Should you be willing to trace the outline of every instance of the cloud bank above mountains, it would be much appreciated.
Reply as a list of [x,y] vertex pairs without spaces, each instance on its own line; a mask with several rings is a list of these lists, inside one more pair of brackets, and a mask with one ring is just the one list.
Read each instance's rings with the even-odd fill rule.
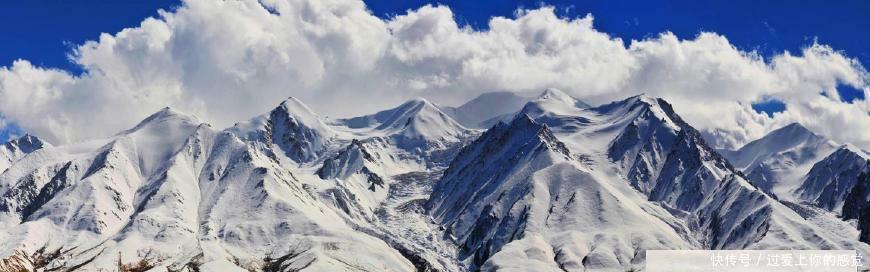
[[[685,41],[668,32],[642,41],[625,41],[594,29],[592,14],[582,18],[559,18],[550,7],[516,11],[514,18],[493,17],[485,31],[459,26],[448,6],[424,6],[386,20],[373,16],[359,0],[317,0],[223,1],[187,0],[177,10],[160,12],[160,18],[146,18],[141,24],[78,46],[69,57],[86,71],[81,76],[48,67],[38,67],[22,59],[0,69],[0,115],[55,144],[105,136],[134,125],[144,117],[168,105],[196,115],[220,128],[267,111],[288,96],[296,96],[323,115],[334,117],[362,114],[397,105],[408,98],[423,96],[448,104],[457,104],[487,91],[533,92],[555,87],[594,104],[642,93],[666,98],[688,122],[717,136],[720,146],[736,146],[790,122],[798,122],[839,142],[850,142],[867,149],[870,143],[870,99],[841,102],[836,89],[843,84],[863,91],[870,98],[870,76],[858,61],[825,45],[811,44],[801,52],[784,53],[767,58],[734,47],[724,36],[706,32]],[[769,116],[753,111],[751,103],[775,99],[786,103],[786,111]]]

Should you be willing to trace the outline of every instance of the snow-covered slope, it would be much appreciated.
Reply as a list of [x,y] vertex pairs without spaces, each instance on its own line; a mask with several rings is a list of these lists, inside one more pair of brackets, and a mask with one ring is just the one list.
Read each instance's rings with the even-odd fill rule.
[[544,123],[549,124],[558,124],[559,128],[580,127],[589,122],[589,120],[583,117],[581,112],[589,106],[581,101],[563,92],[556,89],[547,89],[535,99],[526,104],[521,110],[519,114],[527,114]]
[[482,94],[458,107],[442,107],[441,109],[448,114],[465,127],[474,128],[489,128],[492,124],[486,126],[486,121],[504,115],[513,115],[527,103],[530,99],[511,92],[492,92]]
[[[296,99],[288,99],[268,113],[220,131],[191,116],[166,107],[134,127],[108,138],[59,146],[40,145],[37,138],[25,138],[1,149],[10,166],[0,174],[0,271],[67,269],[93,270],[148,269],[180,271],[329,271],[604,270],[642,269],[646,249],[757,249],[856,249],[867,255],[868,245],[857,241],[860,230],[823,209],[777,200],[751,184],[723,158],[707,146],[696,130],[682,120],[665,100],[639,96],[593,108],[553,88],[526,104],[519,113],[498,116],[507,120],[484,132],[462,126],[437,106],[420,98],[372,115],[327,121]],[[820,166],[814,177],[843,176],[842,160],[851,156],[833,156],[829,167]],[[826,197],[830,186],[843,181],[807,183]],[[844,197],[866,199],[857,189]],[[771,147],[758,150],[793,150]],[[863,211],[863,205],[848,208]]]
[[306,105],[297,99],[290,97],[270,112],[264,115],[256,117],[251,120],[237,124],[229,130],[241,138],[249,141],[260,142],[266,145],[277,147],[272,149],[281,151],[293,161],[301,163],[309,162],[318,159],[326,150],[330,142],[336,133],[324,123],[321,118]]
[[[578,112],[584,109],[591,108],[588,104],[565,93],[557,89],[547,89],[536,97],[515,111],[499,115],[485,120],[480,123],[478,127],[488,128],[500,122],[508,123],[521,113],[535,115],[547,114],[547,120],[543,120],[542,116],[538,116],[539,121],[555,121],[549,119],[563,119],[562,122],[570,122],[571,119],[576,119]],[[584,123],[584,120],[579,119],[574,122]],[[542,111],[543,107],[548,110]]]
[[649,203],[625,186],[610,183],[607,178],[591,173],[573,159],[566,146],[557,139],[545,125],[538,124],[523,114],[509,124],[501,123],[488,131],[459,154],[437,185],[427,205],[434,219],[445,226],[461,245],[460,257],[474,267],[482,266],[484,270],[513,269],[540,270],[556,270],[611,269],[617,267],[643,267],[643,252],[637,249],[688,249],[693,247],[686,239],[688,230],[663,209]]
[[1,146],[0,147],[0,174],[11,165],[26,155],[41,148],[51,146],[35,136],[29,135],[25,135],[23,136],[9,141]]
[[831,141],[810,131],[796,122],[768,133],[760,139],[751,142],[737,150],[719,151],[738,169],[745,173],[752,182],[768,192],[772,193],[781,198],[792,199],[791,192],[799,185],[802,178],[814,164],[835,150],[837,145]]
[[870,155],[854,146],[847,144],[838,148],[832,153],[820,161],[814,164],[801,182],[799,187],[794,191],[798,198],[811,204],[830,211],[841,212],[845,198],[857,183],[858,178],[860,174],[870,171]]
[[[243,270],[260,270],[270,266],[334,271],[365,270],[371,271],[387,269],[399,271],[413,270],[413,264],[382,240],[356,230],[326,204],[311,185],[315,180],[302,181],[270,154],[251,142],[242,140],[233,133],[217,131],[193,117],[166,108],[134,127],[94,147],[92,143],[43,149],[28,155],[0,176],[3,186],[0,207],[3,233],[0,237],[2,269],[60,268],[81,267],[86,270],[115,269],[119,258],[126,265],[148,264],[164,269]],[[45,263],[32,263],[35,258],[47,258]]]
[[828,229],[829,225],[803,216],[751,184],[722,157],[705,143],[699,132],[683,121],[664,100],[640,96],[592,109],[598,115],[605,113],[625,113],[616,115],[621,117],[609,120],[629,120],[615,122],[616,127],[624,127],[610,144],[607,153],[609,158],[618,164],[636,188],[648,195],[650,201],[658,202],[665,206],[687,214],[687,225],[696,226],[695,234],[705,248],[724,249],[755,248],[834,248],[857,249],[866,253],[867,245],[855,242],[853,237],[844,233]]
[[352,134],[367,137],[378,136],[391,139],[398,147],[408,150],[422,150],[444,148],[447,144],[461,142],[467,135],[471,134],[469,130],[454,120],[437,106],[422,98],[418,98],[409,101],[395,108],[364,116],[346,119],[335,120],[332,124],[333,126],[344,127]]
[[326,159],[316,173],[319,178],[325,180],[334,180],[339,184],[331,192],[336,200],[337,207],[349,215],[356,218],[364,217],[373,220],[374,212],[378,204],[386,198],[388,188],[387,180],[392,169],[382,163],[379,154],[368,151],[370,144],[365,144],[358,140],[354,140],[332,158]]
[[[699,132],[684,122],[665,101],[641,95],[595,108],[585,109],[576,105],[570,97],[549,89],[538,99],[525,106],[519,118],[510,125],[497,125],[460,153],[437,185],[428,206],[435,220],[445,225],[461,246],[460,256],[471,266],[482,265],[486,268],[568,267],[590,269],[631,268],[643,260],[642,250],[628,249],[617,246],[627,237],[636,237],[632,242],[641,249],[658,248],[701,248],[724,249],[759,248],[845,248],[865,251],[869,248],[851,236],[858,233],[827,230],[829,218],[822,215],[806,218],[752,185],[722,157],[703,142]],[[580,230],[572,244],[581,246],[572,250],[561,248],[560,241],[572,241],[558,234]],[[594,240],[582,234],[610,228],[615,232],[605,240]],[[553,199],[564,201],[576,192],[585,201],[571,202],[575,210],[565,209]],[[567,220],[551,226],[540,220],[542,214]],[[525,115],[534,120],[523,127]],[[596,210],[598,217],[583,215]],[[538,137],[525,137],[521,135],[545,135]],[[601,224],[599,220],[620,225]],[[627,222],[641,222],[639,227]],[[609,205],[612,200],[620,205]]]

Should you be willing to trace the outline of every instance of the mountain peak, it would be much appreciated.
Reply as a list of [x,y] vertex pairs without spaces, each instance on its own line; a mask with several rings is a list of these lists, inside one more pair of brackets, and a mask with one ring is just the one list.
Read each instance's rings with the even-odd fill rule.
[[534,119],[538,119],[541,116],[573,116],[580,115],[579,112],[589,107],[589,105],[559,90],[550,88],[545,91],[535,99],[527,103],[520,112],[522,114],[530,114]]
[[670,108],[670,105],[664,99],[652,97],[644,93],[633,96],[596,107],[594,110],[601,112],[606,112],[629,111],[633,109],[641,107],[644,108]]
[[837,211],[842,208],[847,195],[857,183],[859,175],[870,169],[870,156],[864,151],[850,144],[845,144],[840,146],[832,153],[820,161],[816,162],[805,176],[802,182],[795,192],[800,199],[822,208],[832,211]]
[[865,159],[866,160],[870,160],[870,154],[856,146],[850,143],[846,143],[838,147],[837,151],[834,152],[837,153],[843,153],[848,152],[853,153],[858,156]]
[[560,90],[553,88],[549,88],[545,90],[537,97],[537,100],[544,100],[553,99],[563,101],[572,101],[576,100],[575,98],[564,92]]
[[766,135],[759,139],[751,142],[739,149],[741,150],[755,148],[762,146],[767,148],[782,149],[790,148],[804,143],[808,143],[826,141],[825,138],[814,133],[800,124],[795,122],[774,130],[770,132]]
[[502,123],[496,127],[495,131],[498,133],[505,133],[517,135],[512,137],[522,137],[518,135],[526,135],[526,137],[537,137],[542,144],[547,148],[558,153],[560,153],[569,158],[570,154],[566,146],[554,136],[552,132],[546,124],[535,121],[532,117],[527,114],[520,114],[508,124]]
[[520,114],[515,118],[508,124],[505,124],[513,130],[533,130],[537,131],[541,130],[550,131],[546,124],[538,123],[531,117],[527,114]]
[[596,107],[590,110],[603,114],[614,116],[621,116],[620,118],[627,120],[632,120],[631,122],[636,124],[654,120],[654,123],[661,124],[665,129],[677,132],[689,126],[685,122],[674,110],[670,103],[661,98],[655,98],[642,93],[625,99]]
[[[281,102],[272,112],[281,111],[299,118],[304,118],[308,119],[313,118],[319,121],[319,116],[309,107],[305,103],[294,97],[289,97]],[[313,120],[305,120],[308,121],[315,121]]]
[[645,93],[641,93],[634,96],[628,97],[625,101],[630,104],[635,105],[644,105],[656,107],[665,104],[670,105],[663,99],[658,97],[654,97],[649,95]]
[[513,126],[521,126],[536,125],[537,123],[527,114],[519,114],[515,119],[511,121],[510,125]]
[[441,110],[438,106],[424,98],[420,97],[416,97],[406,101],[396,108],[396,110],[413,112],[417,113],[425,111],[430,111],[430,112],[434,111],[441,112]]
[[359,130],[384,136],[397,136],[404,146],[410,147],[415,146],[421,141],[426,142],[446,140],[450,142],[454,142],[467,133],[467,129],[445,113],[437,106],[423,98],[414,98],[394,108],[378,112],[374,114],[353,118],[338,120],[340,124],[354,130]]
[[501,91],[484,93],[465,103],[458,107],[441,107],[442,111],[450,115],[457,121],[464,126],[474,128],[487,128],[500,121],[508,121],[527,103],[532,99],[518,95],[512,92]]
[[406,103],[417,104],[426,104],[431,105],[433,104],[426,99],[422,97],[415,97],[413,98],[408,100]]
[[334,133],[330,130],[323,122],[320,116],[317,114],[309,107],[305,103],[294,97],[289,97],[280,103],[279,106],[272,110],[269,114],[274,119],[281,115],[281,118],[291,118],[297,120],[302,125],[307,126],[322,131],[326,134],[330,135]]
[[509,123],[500,122],[462,149],[456,156],[437,184],[431,197],[426,205],[430,213],[438,220],[444,220],[461,212],[454,204],[464,202],[476,196],[473,192],[477,190],[486,191],[485,186],[497,186],[489,180],[504,178],[501,172],[516,169],[522,169],[522,165],[539,159],[547,162],[542,164],[531,163],[531,165],[549,165],[556,162],[570,159],[570,154],[565,145],[554,136],[545,124],[538,123],[526,114],[520,114]]
[[197,125],[203,123],[198,117],[180,111],[174,108],[167,106],[147,117],[133,128],[121,133],[128,133],[137,131],[154,124],[157,124],[167,122],[173,122],[179,124],[193,124]]
[[562,104],[570,106],[581,109],[590,108],[591,106],[580,100],[574,97],[569,94],[557,89],[553,88],[549,88],[544,91],[534,100],[531,102],[536,102],[540,104]]
[[811,136],[820,137],[802,125],[796,122],[794,122],[775,130],[770,132],[768,135],[780,137],[792,137],[807,136]]
[[25,135],[15,139],[8,141],[5,145],[8,150],[13,151],[19,150],[24,153],[29,153],[33,151],[37,150],[49,145],[37,137],[29,134],[25,134]]
[[645,93],[640,93],[638,94],[627,98],[627,100],[644,103],[651,104],[657,103],[657,102],[659,98],[654,97],[649,95]]
[[781,156],[777,154],[791,153],[790,157],[797,163],[808,161],[834,148],[834,143],[825,138],[814,133],[798,123],[792,123],[772,131],[761,138],[748,143],[736,150],[724,152],[723,153],[736,167],[745,171],[750,172],[755,167],[771,158]]
[[782,129],[787,129],[785,128],[792,129],[799,129],[808,130],[798,122],[793,122],[789,124],[782,127]]
[[302,163],[317,159],[326,149],[326,145],[336,133],[332,128],[328,127],[316,113],[304,103],[294,97],[289,97],[271,111],[245,122],[238,123],[229,130],[244,139],[275,145],[278,149],[282,150],[287,157],[296,162]]
[[189,116],[194,118],[196,118],[191,115],[185,113],[181,111],[170,106],[166,106],[160,110],[151,115],[154,116]]
[[294,108],[305,109],[309,111],[311,109],[300,100],[294,97],[290,96],[279,104],[279,107],[284,108]]

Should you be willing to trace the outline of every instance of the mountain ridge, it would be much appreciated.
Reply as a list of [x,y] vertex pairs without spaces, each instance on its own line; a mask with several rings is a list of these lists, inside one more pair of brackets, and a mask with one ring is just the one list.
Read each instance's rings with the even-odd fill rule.
[[[216,129],[194,117],[166,107],[131,128],[109,138],[60,146],[38,145],[38,138],[26,138],[15,144],[34,147],[18,153],[7,170],[0,173],[0,244],[10,246],[0,251],[0,270],[85,268],[93,270],[137,263],[178,271],[215,270],[263,270],[271,267],[337,271],[462,271],[511,269],[600,271],[642,269],[647,249],[851,249],[870,253],[870,246],[858,240],[862,230],[820,208],[816,214],[800,214],[795,210],[808,204],[787,202],[764,190],[705,142],[700,133],[682,119],[665,99],[639,95],[592,108],[562,91],[548,89],[485,131],[465,127],[442,107],[423,99],[414,99],[390,109],[354,118],[327,120],[292,96],[264,114],[225,129]],[[859,199],[858,189],[830,199]],[[818,188],[839,184],[821,178]],[[846,145],[843,152],[858,152]],[[800,126],[786,128],[800,133]],[[830,159],[832,165],[846,165]]]

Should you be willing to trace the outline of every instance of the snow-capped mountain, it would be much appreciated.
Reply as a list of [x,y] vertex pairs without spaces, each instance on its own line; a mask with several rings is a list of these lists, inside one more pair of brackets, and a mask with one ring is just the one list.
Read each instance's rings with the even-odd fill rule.
[[445,113],[436,105],[423,98],[417,98],[402,104],[395,108],[364,116],[346,119],[335,120],[331,125],[345,127],[349,133],[367,137],[378,136],[390,139],[400,148],[417,151],[435,148],[443,148],[452,143],[461,142],[471,131],[458,123]]
[[323,123],[322,119],[303,103],[292,97],[286,100],[267,114],[256,117],[251,120],[237,124],[230,130],[241,138],[250,141],[263,143],[274,148],[269,149],[280,150],[293,161],[302,163],[309,162],[318,158],[326,151],[330,140],[337,134]]
[[509,123],[521,112],[532,113],[533,115],[537,108],[544,106],[549,107],[554,113],[569,117],[572,116],[572,112],[564,112],[554,109],[560,107],[564,110],[570,111],[580,109],[591,108],[588,104],[565,93],[557,89],[547,89],[536,97],[532,99],[525,99],[528,101],[514,110],[483,120],[479,123],[478,127],[488,128],[493,126],[500,122]]
[[792,123],[769,133],[760,139],[753,141],[736,150],[728,150],[720,151],[737,169],[745,173],[752,182],[766,191],[772,193],[781,198],[792,199],[791,192],[799,185],[802,178],[814,164],[835,150],[837,146],[834,142],[814,133],[797,123]]
[[[444,173],[427,205],[436,222],[444,225],[460,246],[460,258],[472,267],[495,268],[534,268],[538,267],[598,270],[619,267],[626,269],[643,267],[643,250],[622,247],[627,240],[643,249],[692,248],[731,249],[752,248],[856,248],[865,251],[869,248],[855,240],[858,231],[837,232],[804,217],[752,185],[723,158],[706,145],[698,132],[676,115],[669,104],[660,99],[639,96],[586,110],[563,92],[549,90],[527,105],[510,125],[498,125],[465,148]],[[837,221],[818,214],[818,220]],[[469,193],[466,188],[477,188]]]
[[[687,213],[688,225],[695,227],[696,236],[704,248],[725,249],[750,248],[754,249],[775,248],[837,248],[856,249],[862,252],[867,250],[866,245],[854,242],[855,230],[829,214],[817,212],[810,213],[789,203],[780,202],[752,184],[726,160],[705,143],[700,133],[680,118],[668,103],[661,99],[654,99],[641,96],[591,109],[599,114],[625,112],[617,123],[626,125],[610,144],[607,154],[624,172],[635,187],[647,194],[650,200],[660,203],[671,209]],[[834,226],[842,232],[830,230]],[[602,129],[608,132],[612,127]]]
[[[501,121],[484,132],[461,125],[445,108],[417,98],[395,108],[360,117],[332,120],[323,118],[299,100],[289,98],[265,114],[219,130],[193,116],[166,107],[132,128],[107,138],[53,147],[31,136],[6,143],[0,152],[8,167],[0,176],[0,271],[69,269],[92,270],[253,271],[355,271],[582,270],[601,271],[643,269],[646,249],[855,249],[870,254],[870,246],[858,241],[864,205],[845,206],[859,219],[859,229],[823,210],[777,200],[747,181],[663,100],[641,95],[593,108],[558,90],[550,89],[522,106],[499,108]],[[814,167],[804,184],[821,192],[813,199],[862,199],[860,189],[844,194],[826,194],[839,183],[816,177],[843,176],[844,163],[852,158],[833,151],[827,167]],[[461,111],[473,115],[501,98],[481,98]],[[808,145],[808,139],[790,147],[757,149],[772,154],[785,154],[795,146]]]
[[621,187],[604,177],[592,172],[574,159],[565,145],[557,139],[547,127],[532,120],[525,114],[507,124],[501,123],[488,131],[462,151],[447,170],[435,189],[427,205],[435,220],[446,227],[449,235],[456,237],[461,247],[459,257],[470,263],[472,268],[481,267],[486,271],[502,269],[555,270],[607,269],[617,267],[643,267],[643,255],[637,248],[682,249],[693,248],[687,235],[688,229],[666,211],[645,201],[625,186]]
[[88,143],[42,149],[23,158],[0,177],[2,184],[3,239],[4,270],[18,267],[33,268],[31,252],[60,250],[64,253],[41,265],[45,268],[57,267],[114,268],[119,257],[125,263],[143,262],[174,269],[201,267],[206,270],[261,269],[269,265],[326,270],[382,269],[411,270],[414,265],[383,241],[358,231],[344,222],[343,216],[324,204],[317,192],[279,162],[275,155],[262,150],[260,145],[245,141],[233,133],[217,131],[193,117],[165,108],[133,128],[96,145]]
[[578,128],[589,122],[581,113],[584,109],[589,108],[589,105],[557,89],[547,89],[535,99],[526,104],[520,111],[520,114],[526,114],[532,116],[540,122],[547,124],[555,125],[561,129]]
[[24,136],[11,140],[0,147],[0,174],[7,169],[7,168],[25,155],[42,148],[50,145],[44,142],[40,139],[31,135],[24,135]]
[[530,100],[530,98],[521,96],[511,92],[492,92],[483,94],[457,107],[440,107],[444,112],[448,114],[465,127],[474,128],[490,128],[494,123],[489,125],[486,121],[495,118],[508,115],[512,116]]
[[802,181],[800,185],[795,191],[797,198],[827,210],[831,211],[840,212],[843,207],[845,199],[849,193],[858,182],[858,177],[863,173],[870,172],[870,155],[854,146],[848,144],[842,146],[825,158],[813,165]]
[[795,203],[794,205],[810,205],[842,215],[846,219],[857,218],[855,214],[847,215],[843,208],[845,200],[857,183],[858,177],[862,172],[868,171],[868,156],[867,152],[848,144],[839,146],[835,143],[810,131],[799,124],[793,123],[771,132],[759,139],[751,142],[736,151],[721,151],[736,167],[746,173],[750,181],[781,199]]

